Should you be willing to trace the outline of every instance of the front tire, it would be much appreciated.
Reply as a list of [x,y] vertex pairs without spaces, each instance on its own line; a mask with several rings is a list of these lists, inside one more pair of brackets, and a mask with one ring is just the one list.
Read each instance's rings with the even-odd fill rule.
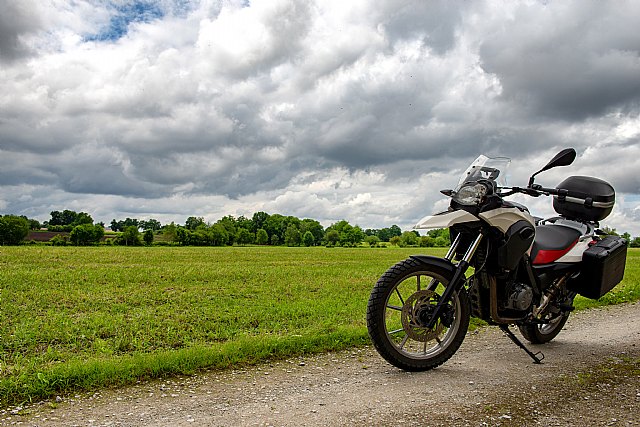
[[449,359],[458,349],[464,339],[469,324],[470,314],[470,305],[465,288],[454,293],[445,314],[436,323],[432,329],[427,329],[423,326],[437,303],[442,292],[451,279],[452,271],[439,266],[422,262],[410,258],[394,265],[382,275],[374,287],[367,306],[367,324],[370,337],[376,349],[383,358],[396,367],[409,371],[423,371],[437,367]]

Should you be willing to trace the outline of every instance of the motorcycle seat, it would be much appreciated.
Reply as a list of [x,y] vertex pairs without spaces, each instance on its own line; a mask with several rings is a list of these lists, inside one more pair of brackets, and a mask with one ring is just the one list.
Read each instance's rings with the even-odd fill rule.
[[547,264],[555,261],[567,253],[578,241],[581,233],[575,229],[558,225],[550,225],[541,225],[536,227],[535,239],[532,248],[531,257],[534,265]]

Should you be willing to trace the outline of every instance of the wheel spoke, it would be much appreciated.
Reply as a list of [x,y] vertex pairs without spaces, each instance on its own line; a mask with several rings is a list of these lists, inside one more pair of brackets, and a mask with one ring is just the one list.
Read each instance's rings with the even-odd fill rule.
[[404,337],[399,346],[400,349],[403,349],[404,345],[405,345],[409,338],[408,334],[407,336]]
[[[448,274],[436,265],[417,265],[410,261],[400,262],[398,267],[389,270],[379,282],[378,287],[370,300],[371,310],[367,317],[369,329],[377,348],[391,348],[395,350],[385,355],[391,363],[403,369],[429,369],[442,363],[452,355],[460,345],[468,324],[468,311],[463,311],[468,305],[465,294],[453,293],[451,307],[447,307],[448,313],[453,321],[449,327],[445,327],[440,320],[430,329],[426,329],[424,323],[431,315],[440,298],[441,290],[449,283]],[[380,298],[380,292],[384,292],[384,298]]]

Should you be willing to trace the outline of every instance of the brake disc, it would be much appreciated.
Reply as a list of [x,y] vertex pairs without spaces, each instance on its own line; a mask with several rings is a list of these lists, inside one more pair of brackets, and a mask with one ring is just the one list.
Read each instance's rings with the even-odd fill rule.
[[428,342],[438,337],[444,329],[444,326],[439,320],[432,329],[428,329],[423,326],[423,321],[420,317],[425,311],[430,312],[434,310],[438,300],[438,296],[434,291],[428,290],[420,290],[411,295],[405,302],[402,308],[402,314],[401,319],[404,330],[408,337],[419,342]]

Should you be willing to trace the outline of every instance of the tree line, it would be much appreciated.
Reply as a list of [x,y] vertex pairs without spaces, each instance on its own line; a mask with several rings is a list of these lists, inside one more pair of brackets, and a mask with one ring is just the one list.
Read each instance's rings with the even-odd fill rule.
[[208,222],[202,217],[189,216],[183,225],[172,223],[163,225],[156,219],[146,219],[127,218],[123,220],[112,219],[109,228],[113,233],[105,233],[105,223],[94,223],[93,218],[87,212],[64,211],[51,211],[51,219],[42,223],[24,216],[7,215],[0,218],[0,244],[20,244],[26,237],[30,230],[43,230],[60,233],[51,238],[50,244],[59,245],[69,244],[80,245],[96,244],[101,241],[107,244],[129,245],[172,244],[194,246],[224,246],[252,244],[278,246],[357,246],[366,240],[372,247],[402,236],[402,232],[396,224],[388,228],[364,230],[357,225],[350,225],[347,220],[338,221],[325,229],[317,220],[256,211],[251,217],[241,216],[237,218],[231,215],[225,216],[212,223]]
[[[15,245],[23,243],[30,230],[46,230],[52,232],[63,232],[52,237],[48,243],[55,245],[91,245],[100,243],[132,246],[155,244],[193,246],[268,245],[275,246],[330,246],[353,247],[366,243],[372,247],[378,247],[387,243],[399,246],[444,247],[450,245],[449,231],[445,229],[433,230],[422,236],[415,231],[403,231],[396,225],[380,229],[364,229],[343,219],[325,228],[316,220],[256,211],[251,217],[241,216],[237,218],[230,215],[222,217],[214,223],[206,222],[203,217],[189,216],[183,225],[172,223],[163,225],[156,219],[143,219],[127,218],[123,220],[113,219],[110,224],[111,233],[106,235],[104,222],[95,223],[88,213],[65,210],[50,212],[51,219],[42,223],[24,216],[0,215],[0,245]],[[629,233],[618,234],[615,229],[604,227],[604,233],[619,235],[627,239],[630,247],[640,247],[640,237],[632,239]]]

